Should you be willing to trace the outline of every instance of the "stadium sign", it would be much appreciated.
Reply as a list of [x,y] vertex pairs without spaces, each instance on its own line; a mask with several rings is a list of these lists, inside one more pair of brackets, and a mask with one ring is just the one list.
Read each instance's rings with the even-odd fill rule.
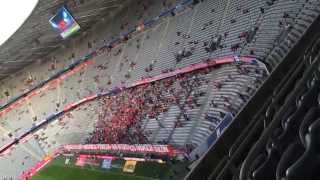
[[171,146],[165,145],[161,145],[141,144],[134,145],[122,144],[89,144],[87,145],[66,145],[65,144],[64,149],[68,151],[84,151],[82,150],[89,151],[91,150],[96,151],[123,151],[133,153],[152,153],[167,154],[171,155],[175,152]]

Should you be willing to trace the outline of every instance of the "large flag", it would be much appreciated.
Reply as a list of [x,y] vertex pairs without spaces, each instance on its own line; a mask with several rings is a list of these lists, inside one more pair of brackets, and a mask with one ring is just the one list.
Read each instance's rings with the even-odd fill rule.
[[126,162],[123,168],[123,172],[126,172],[133,173],[135,169],[135,167],[137,163],[137,161],[126,161]]
[[86,163],[87,158],[85,157],[78,157],[76,162],[75,165],[78,166],[83,167]]
[[70,163],[70,159],[68,157],[67,159],[66,157],[65,162],[66,165]]
[[111,169],[111,165],[112,159],[104,159],[101,166],[102,169]]

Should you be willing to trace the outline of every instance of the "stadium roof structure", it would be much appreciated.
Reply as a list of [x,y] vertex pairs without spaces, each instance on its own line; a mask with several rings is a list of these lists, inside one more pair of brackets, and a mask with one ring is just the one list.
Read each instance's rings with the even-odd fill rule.
[[[11,75],[26,66],[34,62],[39,62],[39,60],[46,60],[41,58],[47,55],[51,52],[62,47],[71,40],[63,40],[58,33],[53,30],[48,21],[55,14],[57,10],[63,6],[67,6],[70,11],[81,27],[81,32],[83,33],[89,30],[95,24],[100,21],[110,18],[122,9],[130,0],[51,0],[40,0],[29,17],[22,25],[5,43],[0,46],[0,80]],[[11,12],[14,13],[14,8]]]

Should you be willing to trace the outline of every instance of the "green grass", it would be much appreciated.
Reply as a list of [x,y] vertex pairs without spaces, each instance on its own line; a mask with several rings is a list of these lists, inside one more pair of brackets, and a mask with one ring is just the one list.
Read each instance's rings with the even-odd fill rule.
[[[121,170],[124,164],[124,161],[118,160],[113,161],[112,164],[115,165],[115,164],[119,166],[119,168],[113,168],[110,170],[104,170],[97,167],[87,165],[83,167],[79,167],[74,165],[76,160],[71,158],[70,164],[66,165],[64,164],[65,158],[61,156],[50,163],[31,179],[34,180],[109,180],[107,179],[114,180],[167,180],[172,179],[172,170],[173,168],[177,169],[185,167],[183,164],[176,165],[173,167],[167,164],[162,164],[150,162],[138,162],[134,173],[126,173]],[[182,179],[175,176],[174,180],[175,179]]]
[[68,168],[59,166],[51,166],[47,168],[46,168],[42,171],[32,178],[32,180],[102,180],[106,179],[115,180],[152,180],[152,178],[140,177],[133,176],[115,173],[109,172],[105,172],[94,170],[82,169],[71,167]]

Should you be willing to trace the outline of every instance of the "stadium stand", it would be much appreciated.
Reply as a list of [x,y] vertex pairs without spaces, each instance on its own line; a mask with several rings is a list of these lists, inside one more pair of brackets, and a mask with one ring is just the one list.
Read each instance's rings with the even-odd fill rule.
[[[57,120],[41,126],[24,141],[14,145],[0,160],[0,179],[15,179],[39,161],[63,145],[72,144],[126,143],[131,144],[147,143],[154,144],[167,144],[186,149],[190,154],[190,160],[196,160],[204,154],[208,147],[203,145],[209,141],[210,145],[216,141],[218,147],[228,130],[223,129],[236,120],[240,112],[256,92],[269,76],[273,74],[318,17],[320,4],[318,0],[213,0],[203,0],[194,5],[187,1],[177,2],[173,0],[155,1],[144,1],[132,2],[115,16],[111,21],[98,23],[85,37],[78,38],[67,46],[49,54],[45,62],[30,66],[3,81],[0,87],[1,95],[1,127],[0,146],[4,146],[20,137],[24,133],[36,127],[54,113],[62,112],[66,106],[92,95],[111,91],[115,88],[120,88],[119,92],[84,103],[56,118]],[[271,179],[289,177],[296,180],[299,174],[286,174],[285,170],[300,157],[295,155],[296,150],[301,154],[312,146],[304,137],[315,137],[309,126],[317,127],[313,113],[318,111],[307,112],[316,104],[316,78],[298,92],[301,99],[291,98],[272,108],[267,112],[279,110],[288,116],[303,107],[303,113],[295,115],[301,117],[308,114],[302,124],[294,126],[295,130],[301,129],[301,143],[291,144],[292,140],[299,141],[298,135],[282,144],[282,139],[268,140],[276,126],[280,129],[289,125],[281,120],[271,122],[272,117],[257,117],[243,131],[232,129],[241,135],[230,149],[225,150],[230,153],[229,157],[217,150],[214,168],[208,170],[196,179]],[[196,64],[231,57],[234,62],[181,74],[127,89],[120,87],[128,87],[144,78],[150,78]],[[308,60],[310,52],[306,52],[295,72],[291,72],[297,77],[314,69],[316,61]],[[255,146],[248,152],[250,145],[240,152],[248,154],[237,157],[238,146],[244,138],[258,140],[264,128],[271,132],[262,134],[260,146]],[[291,168],[303,169],[303,174],[307,174],[307,170],[301,167],[311,153],[305,153],[302,159]],[[275,88],[273,99],[281,95],[282,88],[288,80]],[[200,165],[190,172],[189,178],[193,180],[197,173],[202,171]],[[156,17],[151,26],[142,26],[140,22],[148,22],[151,17]],[[250,57],[254,63],[248,63],[237,61],[243,57]],[[25,102],[18,100],[32,93],[34,89],[39,92],[27,98]],[[138,27],[142,30],[129,35],[125,34]],[[310,97],[314,97],[313,104],[305,103]],[[270,124],[266,125],[262,118],[268,118]],[[170,14],[160,16],[167,9]],[[20,105],[11,109],[13,102]],[[303,95],[309,91],[313,96]],[[232,158],[238,158],[235,165]],[[254,132],[249,130],[257,125]],[[110,45],[114,41],[118,41],[116,45]],[[291,89],[294,83],[298,80],[292,80]],[[174,12],[169,10],[175,6]],[[195,161],[192,167],[199,162]]]
[[[313,15],[315,21],[309,23],[310,28],[304,31],[304,36],[292,50],[283,55],[283,60],[275,70],[257,93],[239,115],[235,118],[234,122],[220,138],[217,142],[201,161],[198,166],[188,175],[187,179],[192,179],[196,177],[200,179],[269,179],[319,179],[319,174],[313,168],[317,167],[315,150],[312,142],[316,142],[314,134],[317,130],[318,104],[318,96],[319,92],[318,79],[319,74],[318,70],[319,66],[319,33],[317,32],[319,19],[318,15]],[[319,5],[315,6],[316,1],[311,1],[306,4],[309,12],[319,13]],[[312,9],[310,9],[310,4],[313,4]],[[283,41],[280,46],[287,42]]]

